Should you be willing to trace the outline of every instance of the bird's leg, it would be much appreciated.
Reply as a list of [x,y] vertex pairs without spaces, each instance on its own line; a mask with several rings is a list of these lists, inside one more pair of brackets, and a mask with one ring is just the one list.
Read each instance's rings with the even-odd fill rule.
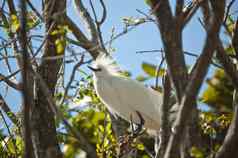
[[130,114],[130,122],[132,133],[133,136],[135,134],[133,134],[135,130],[134,128],[133,121],[132,114]]
[[143,117],[142,116],[139,111],[136,111],[137,114],[140,120],[140,123],[136,125],[138,125],[138,127],[135,131],[135,133],[138,133],[139,134],[142,130],[145,123],[145,121]]
[[138,129],[134,129],[132,115],[130,115],[130,119],[132,131],[132,137],[134,137],[134,138],[138,136],[140,133],[141,135],[141,132],[143,128],[145,121],[139,111],[136,111],[136,113],[138,116],[140,120],[140,123],[135,125],[139,126],[136,128]]
[[140,120],[140,123],[136,125],[138,126],[135,130],[135,127],[133,125],[133,117],[131,113],[130,116],[130,123],[132,131],[132,132],[121,137],[119,145],[120,150],[119,153],[119,157],[121,157],[121,155],[125,155],[125,154],[130,152],[135,149],[134,148],[132,145],[134,142],[135,144],[135,139],[141,134],[143,133],[141,132],[143,128],[142,128],[145,122],[141,114],[137,111],[136,112]]
[[155,137],[154,149],[155,153],[155,157],[157,157],[159,152],[160,149],[161,151],[161,133],[159,132],[158,131]]

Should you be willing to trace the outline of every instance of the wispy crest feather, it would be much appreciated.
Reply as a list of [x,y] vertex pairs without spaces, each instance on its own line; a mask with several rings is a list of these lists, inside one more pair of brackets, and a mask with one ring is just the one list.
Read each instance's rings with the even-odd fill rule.
[[105,68],[108,72],[109,73],[115,75],[121,75],[121,71],[119,66],[118,65],[113,59],[113,58],[104,54],[99,56],[98,56],[96,60],[97,61],[94,61],[93,65],[95,65],[97,67],[101,67]]

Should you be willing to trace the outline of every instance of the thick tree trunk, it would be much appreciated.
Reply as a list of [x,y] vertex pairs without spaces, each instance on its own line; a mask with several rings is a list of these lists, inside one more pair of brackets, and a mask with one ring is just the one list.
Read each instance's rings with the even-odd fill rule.
[[[55,116],[48,103],[43,89],[39,85],[37,80],[36,87],[36,91],[35,104],[32,108],[31,115],[32,139],[33,143],[35,156],[38,158],[59,158],[63,157],[58,143],[57,138],[55,120]],[[56,15],[64,14],[66,7],[66,0],[55,1],[57,0],[44,0],[44,11],[45,29],[45,33],[47,37],[44,49],[43,57],[52,56],[56,56],[57,54],[55,43],[56,38],[57,40],[57,35],[51,35],[46,33],[50,30],[48,29],[54,30],[58,24],[53,17]],[[38,68],[37,71],[41,76],[44,80],[49,88],[53,96],[55,90],[55,86],[57,82],[58,76],[57,76],[60,68],[62,64],[62,60],[49,60],[48,61],[44,60]]]

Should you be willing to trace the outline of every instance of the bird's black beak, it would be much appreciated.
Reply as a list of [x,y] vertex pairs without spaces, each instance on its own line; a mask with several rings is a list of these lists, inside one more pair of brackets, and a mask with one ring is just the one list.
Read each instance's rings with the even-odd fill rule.
[[91,70],[95,72],[100,71],[101,71],[101,68],[94,68],[90,66],[86,66]]

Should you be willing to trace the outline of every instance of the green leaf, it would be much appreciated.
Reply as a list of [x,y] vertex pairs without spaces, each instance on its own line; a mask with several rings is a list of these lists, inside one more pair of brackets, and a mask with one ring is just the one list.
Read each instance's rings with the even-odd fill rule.
[[225,74],[224,70],[220,69],[216,69],[213,75],[213,76],[206,80],[208,85],[206,89],[203,93],[200,100],[204,103],[205,103],[214,108],[217,110],[219,110],[229,112],[232,108],[232,101],[234,86],[233,88],[232,83],[229,77]]
[[55,35],[59,34],[59,30],[56,29],[54,30],[49,34],[51,35]]
[[57,54],[63,54],[64,52],[64,51],[66,44],[66,40],[61,38],[59,40],[58,38],[55,42]]
[[[152,77],[156,77],[157,75],[157,71],[156,73],[157,69],[157,66],[149,63],[143,62],[142,64],[142,68],[146,74]],[[161,68],[159,71],[158,76],[161,77],[165,74],[165,69]]]
[[144,1],[147,5],[152,6],[153,2],[153,0],[144,0]]
[[136,144],[138,145],[136,146],[138,150],[142,150],[142,152],[145,148],[143,144],[139,143],[140,144]]
[[41,23],[40,19],[32,12],[28,12],[27,17],[27,29],[29,30],[35,27]]
[[226,53],[229,55],[234,55],[235,53],[234,47],[233,47],[231,43],[226,49]]
[[11,18],[11,32],[15,33],[16,32],[20,29],[20,23],[18,18],[17,15],[13,14],[12,14],[10,18]]
[[190,153],[191,157],[198,158],[204,158],[204,156],[203,152],[196,147],[192,147],[190,151]]

